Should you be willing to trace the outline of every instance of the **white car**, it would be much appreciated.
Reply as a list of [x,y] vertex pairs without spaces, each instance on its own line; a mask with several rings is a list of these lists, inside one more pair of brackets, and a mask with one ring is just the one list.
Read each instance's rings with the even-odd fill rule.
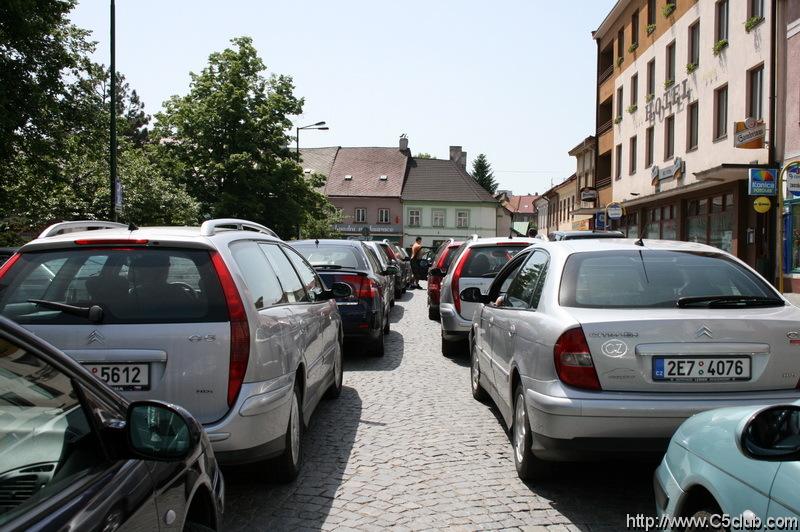
[[607,239],[554,242],[541,241],[515,256],[495,279],[486,296],[477,288],[462,289],[461,300],[481,303],[476,309],[470,338],[472,393],[477,399],[490,394],[513,433],[514,458],[519,476],[530,479],[546,471],[545,461],[596,459],[604,453],[663,453],[675,429],[693,413],[726,406],[786,403],[800,398],[800,309],[789,304],[769,283],[737,258],[710,246],[682,242]]

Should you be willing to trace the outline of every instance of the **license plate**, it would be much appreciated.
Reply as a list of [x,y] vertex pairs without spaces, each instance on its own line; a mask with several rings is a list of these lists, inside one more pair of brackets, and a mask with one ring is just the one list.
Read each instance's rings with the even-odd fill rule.
[[96,377],[100,379],[113,388],[126,391],[140,391],[149,389],[149,364],[85,364],[84,366]]
[[751,380],[751,361],[749,357],[720,357],[716,358],[668,357],[654,357],[653,362],[653,380],[660,381],[708,382]]

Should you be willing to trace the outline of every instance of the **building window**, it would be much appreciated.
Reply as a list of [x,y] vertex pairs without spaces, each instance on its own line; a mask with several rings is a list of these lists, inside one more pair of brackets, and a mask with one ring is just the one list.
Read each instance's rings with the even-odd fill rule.
[[650,126],[646,131],[646,140],[645,164],[645,168],[649,168],[653,164],[654,158],[654,127]]
[[655,96],[655,57],[648,62],[647,67],[647,96]]
[[616,159],[615,177],[617,180],[621,178],[622,174],[622,145],[618,144],[615,151]]
[[456,228],[469,228],[469,210],[456,210]]
[[624,40],[624,28],[621,28],[618,32],[618,59],[622,59],[624,56],[624,47],[625,49]]
[[635,174],[636,170],[637,162],[637,136],[630,137],[629,154],[629,174],[631,175]]
[[699,65],[700,48],[700,23],[699,20],[693,24],[689,28],[688,51],[688,63],[696,66]]
[[675,40],[667,46],[666,51],[666,65],[665,80],[673,82],[675,81]]
[[623,88],[621,85],[617,90],[616,113],[617,118],[622,118],[623,111],[622,106],[623,108]]
[[749,18],[763,18],[764,16],[763,4],[763,0],[750,0],[749,5]]
[[748,98],[747,115],[758,120],[762,119],[763,85],[763,64],[748,72]]
[[698,145],[699,129],[699,103],[697,101],[689,105],[687,115],[687,145],[686,150],[688,151],[696,149]]
[[421,225],[421,214],[420,210],[416,209],[410,209],[408,212],[408,225],[417,227]]
[[637,9],[633,14],[631,20],[631,44],[638,44],[639,36],[639,12]]
[[674,130],[675,116],[671,115],[665,119],[664,132],[664,137],[665,141],[664,148],[664,161],[671,159],[674,155]]
[[446,214],[444,210],[439,210],[437,209],[432,211],[432,227],[445,227]]
[[641,235],[639,234],[638,219],[638,212],[630,212],[632,213],[625,214],[620,221],[619,225],[619,229],[625,233],[628,238],[637,238]]
[[638,95],[638,73],[632,76],[631,81],[631,86],[630,105],[635,106],[637,105]]
[[665,205],[645,210],[645,223],[646,221],[644,238],[653,239],[658,239],[673,240],[677,238],[677,221],[675,218],[675,205]]
[[728,94],[728,89],[727,85],[725,85],[715,90],[714,99],[714,141],[723,138],[727,135]]
[[647,7],[647,25],[654,25],[656,22],[656,0],[648,0]]
[[690,242],[696,242],[711,245],[729,252],[733,252],[733,233],[736,210],[733,192],[700,199],[689,200],[686,205],[686,239]]
[[366,223],[367,219],[367,210],[364,208],[356,208],[355,211],[355,215],[354,219],[355,223]]
[[383,209],[383,208],[378,210],[378,223],[385,224],[391,223],[390,222],[390,210],[388,209]]
[[718,0],[715,7],[715,42],[725,39],[728,39],[728,0]]

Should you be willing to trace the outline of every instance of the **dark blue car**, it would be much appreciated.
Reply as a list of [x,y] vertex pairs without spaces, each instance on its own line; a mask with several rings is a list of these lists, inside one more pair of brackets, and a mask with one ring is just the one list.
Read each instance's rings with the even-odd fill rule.
[[353,294],[344,298],[337,298],[337,305],[342,321],[345,339],[367,342],[370,354],[374,356],[384,356],[383,335],[389,332],[390,301],[393,296],[392,282],[397,271],[395,266],[383,266],[374,251],[358,240],[303,240],[290,243],[315,269],[325,284],[329,287],[336,282],[342,282],[350,285]]

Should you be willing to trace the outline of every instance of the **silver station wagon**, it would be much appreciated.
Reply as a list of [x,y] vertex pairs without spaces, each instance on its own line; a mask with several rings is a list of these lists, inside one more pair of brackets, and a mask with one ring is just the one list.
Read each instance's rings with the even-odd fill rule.
[[709,246],[682,242],[605,239],[538,243],[517,254],[496,277],[486,296],[475,286],[461,291],[462,300],[482,303],[476,308],[470,340],[472,393],[478,400],[490,394],[511,430],[516,467],[521,478],[533,478],[548,471],[546,461],[597,459],[604,453],[633,454],[663,452],[675,429],[693,413],[724,406],[782,403],[800,399],[800,309],[791,305],[752,269],[731,255]]
[[25,245],[0,270],[0,313],[53,344],[131,400],[155,398],[184,406],[202,423],[220,463],[248,463],[276,457],[278,462],[268,469],[287,479],[295,477],[300,467],[300,434],[322,396],[337,397],[342,383],[342,327],[334,296],[345,297],[351,293],[348,285],[337,285],[328,290],[306,260],[264,227],[241,219],[208,220],[200,227],[135,228],[107,222],[67,222],[50,227],[37,239]]

